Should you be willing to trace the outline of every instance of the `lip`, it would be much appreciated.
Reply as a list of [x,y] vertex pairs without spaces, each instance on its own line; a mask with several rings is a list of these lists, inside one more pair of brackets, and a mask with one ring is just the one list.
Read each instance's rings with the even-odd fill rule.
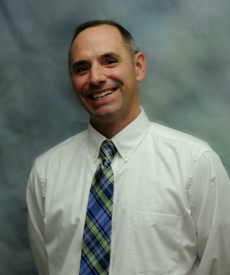
[[[89,98],[90,100],[93,105],[103,105],[109,102],[111,97],[113,97],[113,96],[116,92],[118,88],[116,87],[112,87],[114,88],[107,88],[95,91],[94,93],[90,93],[88,96],[88,100]],[[93,96],[94,95],[100,94],[104,92],[109,91],[109,90],[113,90],[113,92],[108,94],[103,97],[94,99]]]
[[[111,94],[115,92],[117,89],[117,87],[108,87],[103,89],[97,90],[93,91],[95,92],[90,92],[88,96],[89,97],[95,100],[97,100],[92,97],[99,94],[100,94],[107,91],[112,91],[113,89],[113,92]],[[109,93],[108,95],[110,95]]]

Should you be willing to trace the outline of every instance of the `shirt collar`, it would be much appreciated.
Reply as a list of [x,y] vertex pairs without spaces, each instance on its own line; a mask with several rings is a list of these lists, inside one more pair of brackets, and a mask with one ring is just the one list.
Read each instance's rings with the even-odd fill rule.
[[[141,112],[138,117],[122,130],[118,133],[111,139],[116,147],[118,152],[125,162],[129,160],[132,154],[144,138],[149,130],[150,126],[150,122],[142,107]],[[91,156],[94,162],[95,162],[98,157],[101,144],[106,138],[96,130],[92,126],[89,122],[88,131],[87,142],[89,147]]]

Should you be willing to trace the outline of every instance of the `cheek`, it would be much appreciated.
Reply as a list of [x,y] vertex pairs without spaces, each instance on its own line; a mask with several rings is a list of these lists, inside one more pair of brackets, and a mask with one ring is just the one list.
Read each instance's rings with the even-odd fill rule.
[[127,84],[132,80],[136,81],[135,76],[135,72],[133,68],[127,67],[123,68],[119,67],[115,68],[114,68],[112,73],[111,74],[111,78],[113,78],[122,83],[126,85]]
[[120,82],[123,82],[124,78],[125,72],[122,72],[124,71],[120,69],[122,68],[117,67],[119,68],[114,68],[111,70],[107,72],[107,77],[111,79],[113,79]]
[[80,79],[72,79],[72,85],[75,92],[78,96],[80,95],[84,87],[84,81],[83,81]]

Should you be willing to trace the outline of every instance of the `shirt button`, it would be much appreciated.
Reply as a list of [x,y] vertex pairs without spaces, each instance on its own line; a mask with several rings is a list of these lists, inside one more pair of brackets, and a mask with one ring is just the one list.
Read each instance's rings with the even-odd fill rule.
[[128,158],[128,154],[124,154],[124,157],[127,158]]
[[94,153],[94,160],[97,156],[96,153],[95,155]]

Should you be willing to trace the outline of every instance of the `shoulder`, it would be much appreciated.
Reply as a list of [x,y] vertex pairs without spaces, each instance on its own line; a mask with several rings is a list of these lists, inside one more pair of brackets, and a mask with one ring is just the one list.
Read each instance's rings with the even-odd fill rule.
[[213,151],[209,144],[202,140],[193,136],[171,128],[155,123],[151,123],[150,132],[150,134],[166,145],[173,147],[184,147],[189,148],[195,150],[199,150],[200,152]]
[[41,155],[35,160],[35,164],[37,164],[37,165],[46,163],[52,161],[59,162],[57,161],[64,158],[67,156],[78,152],[80,148],[86,144],[88,129],[84,131],[79,133],[71,137],[52,148],[47,151]]

